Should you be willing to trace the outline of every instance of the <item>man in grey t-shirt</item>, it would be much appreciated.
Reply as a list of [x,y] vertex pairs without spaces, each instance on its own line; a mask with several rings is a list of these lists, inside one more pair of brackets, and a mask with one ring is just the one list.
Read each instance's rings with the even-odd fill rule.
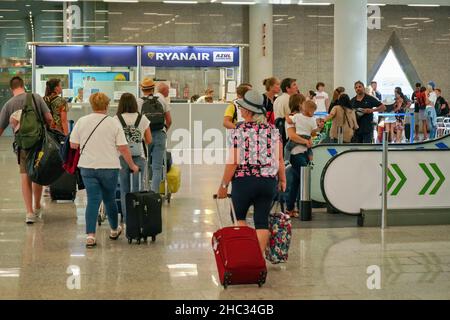
[[[29,152],[25,150],[20,150],[18,157],[20,167],[22,190],[24,200],[27,212],[26,219],[26,224],[31,224],[35,222],[35,217],[40,215],[41,207],[42,186],[32,183],[26,172],[25,163]],[[22,110],[26,103],[26,99],[27,95],[24,86],[24,82],[21,78],[16,76],[10,80],[10,87],[14,96],[4,104],[0,114],[0,136],[1,136],[10,123],[10,118],[13,113],[19,110]],[[38,94],[33,94],[36,108],[42,115],[48,125],[52,123],[53,119],[49,109],[43,99]],[[34,197],[34,206],[35,210],[33,212],[33,195]]]

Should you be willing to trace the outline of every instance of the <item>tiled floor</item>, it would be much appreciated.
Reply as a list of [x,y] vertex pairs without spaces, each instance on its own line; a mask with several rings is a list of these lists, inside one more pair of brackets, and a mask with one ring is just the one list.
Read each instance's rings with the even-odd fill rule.
[[[211,197],[221,178],[222,166],[182,166],[182,187],[170,205],[163,205],[163,232],[153,244],[131,245],[123,238],[116,242],[109,241],[107,223],[98,229],[98,247],[88,251],[84,246],[84,217],[85,197],[82,191],[75,203],[52,203],[45,199],[44,219],[32,226],[25,225],[18,170],[8,138],[0,138],[0,175],[2,179],[0,191],[0,299],[263,299],[450,299],[450,226],[388,228],[383,235],[378,228],[341,227],[337,228],[302,228],[302,222],[294,231],[289,263],[281,265],[269,265],[268,281],[261,289],[256,286],[237,286],[224,290],[218,283],[215,263],[210,244],[211,235],[217,228],[218,220],[215,214],[215,204]],[[381,290],[369,290],[367,268],[372,265],[379,266],[381,271]],[[80,270],[80,289],[71,290],[67,287],[69,265]]]

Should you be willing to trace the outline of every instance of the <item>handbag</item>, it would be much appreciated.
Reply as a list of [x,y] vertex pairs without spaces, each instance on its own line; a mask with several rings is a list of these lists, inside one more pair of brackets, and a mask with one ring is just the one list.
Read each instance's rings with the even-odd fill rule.
[[[39,142],[28,154],[26,161],[26,167],[27,175],[30,177],[31,181],[37,184],[46,186],[51,184],[57,180],[64,172],[62,165],[62,160],[60,154],[61,142],[64,138],[64,135],[59,131],[45,127],[44,124],[41,113],[37,110],[38,117],[42,127],[42,138]],[[36,107],[37,105],[34,95],[30,95]]]
[[67,172],[71,174],[75,174],[77,170],[79,160],[88,142],[93,134],[99,126],[108,116],[105,116],[96,126],[92,131],[85,142],[80,151],[80,148],[74,149],[70,147],[70,135],[67,136],[63,146],[62,145],[61,152],[63,160],[63,167]]
[[[275,212],[269,214],[269,228],[270,236],[269,245],[266,251],[266,259],[270,261],[272,264],[285,263],[288,259],[288,253],[291,241],[292,233],[292,225],[290,216],[284,213],[284,203],[280,201],[279,197],[274,203],[275,208]],[[276,204],[280,204],[280,209],[279,211]]]
[[54,139],[49,131],[44,130],[43,135],[43,139],[40,144],[29,153],[26,160],[27,175],[30,177],[31,181],[37,184],[45,186],[49,185],[56,181],[64,172],[62,165],[62,160],[59,153],[60,149],[60,143]]

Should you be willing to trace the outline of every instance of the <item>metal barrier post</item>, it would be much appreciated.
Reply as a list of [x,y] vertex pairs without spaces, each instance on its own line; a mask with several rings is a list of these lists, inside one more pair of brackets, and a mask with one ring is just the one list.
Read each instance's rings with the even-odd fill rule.
[[382,169],[382,205],[381,228],[385,229],[387,225],[386,226],[387,202],[387,181],[388,159],[388,132],[384,131],[386,132],[383,132],[383,136]]
[[301,167],[300,176],[300,215],[301,221],[312,221],[312,212],[311,189],[311,166],[309,165],[305,167]]

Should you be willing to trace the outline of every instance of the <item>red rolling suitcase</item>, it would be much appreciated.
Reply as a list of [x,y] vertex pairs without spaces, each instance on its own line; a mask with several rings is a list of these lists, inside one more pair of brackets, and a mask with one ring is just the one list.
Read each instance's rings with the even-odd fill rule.
[[261,252],[255,229],[248,227],[236,226],[237,221],[230,194],[228,200],[230,204],[232,216],[236,225],[228,227],[223,227],[221,222],[217,195],[213,195],[216,200],[219,220],[221,228],[213,234],[212,241],[212,245],[217,265],[220,281],[226,290],[228,285],[245,284],[257,284],[261,287],[265,283],[267,272],[265,260]]

